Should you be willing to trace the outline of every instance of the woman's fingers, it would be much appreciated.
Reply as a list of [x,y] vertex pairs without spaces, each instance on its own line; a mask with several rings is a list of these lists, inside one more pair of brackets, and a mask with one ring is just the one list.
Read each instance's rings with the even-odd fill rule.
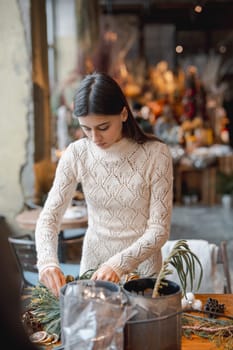
[[45,269],[41,274],[40,282],[44,285],[57,297],[58,297],[60,292],[60,288],[66,283],[65,277],[61,270],[59,268],[55,267],[52,267]]
[[105,265],[101,267],[96,271],[94,273],[91,279],[94,280],[101,280],[110,281],[116,283],[120,282],[119,281],[119,277],[112,268],[109,267]]

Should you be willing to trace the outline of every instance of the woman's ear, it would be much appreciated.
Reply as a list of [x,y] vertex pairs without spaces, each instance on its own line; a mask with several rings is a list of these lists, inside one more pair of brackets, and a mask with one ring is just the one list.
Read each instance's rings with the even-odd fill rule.
[[122,118],[122,122],[125,122],[127,120],[128,116],[128,112],[126,107],[123,107],[123,109],[121,113]]

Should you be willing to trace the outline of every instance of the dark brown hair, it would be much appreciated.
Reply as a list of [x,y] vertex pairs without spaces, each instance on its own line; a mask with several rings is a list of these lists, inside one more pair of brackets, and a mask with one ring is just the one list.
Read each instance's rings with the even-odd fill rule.
[[134,117],[130,108],[127,100],[122,90],[116,81],[108,75],[104,73],[96,73],[96,72],[86,76],[79,85],[74,97],[74,117],[82,117],[93,114],[108,115],[117,115],[121,113],[124,107],[127,109],[128,116],[127,120],[123,124],[123,128],[122,130],[123,136],[134,140],[138,143],[143,143],[149,140],[158,140],[154,135],[145,133],[140,127]]

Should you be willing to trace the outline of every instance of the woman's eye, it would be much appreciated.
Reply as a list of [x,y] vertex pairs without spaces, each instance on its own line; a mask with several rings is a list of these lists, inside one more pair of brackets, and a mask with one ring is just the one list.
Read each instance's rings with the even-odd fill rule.
[[[108,129],[110,127],[108,126],[101,126],[97,128],[97,130],[102,131],[104,131]],[[91,132],[92,129],[85,126],[82,126],[82,130],[85,132]]]
[[110,127],[108,126],[103,126],[105,127],[100,127],[99,129],[100,131],[104,131],[108,129]]
[[91,130],[92,129],[90,129],[86,127],[82,126],[83,131],[88,132]]

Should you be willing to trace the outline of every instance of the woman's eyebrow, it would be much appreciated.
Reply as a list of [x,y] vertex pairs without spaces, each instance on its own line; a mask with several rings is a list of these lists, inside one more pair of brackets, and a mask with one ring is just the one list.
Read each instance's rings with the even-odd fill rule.
[[[109,124],[109,121],[105,122],[104,122],[100,124],[98,124],[94,126],[95,128],[98,127],[104,126]],[[90,128],[88,125],[82,124],[80,122],[80,126],[83,127]]]

